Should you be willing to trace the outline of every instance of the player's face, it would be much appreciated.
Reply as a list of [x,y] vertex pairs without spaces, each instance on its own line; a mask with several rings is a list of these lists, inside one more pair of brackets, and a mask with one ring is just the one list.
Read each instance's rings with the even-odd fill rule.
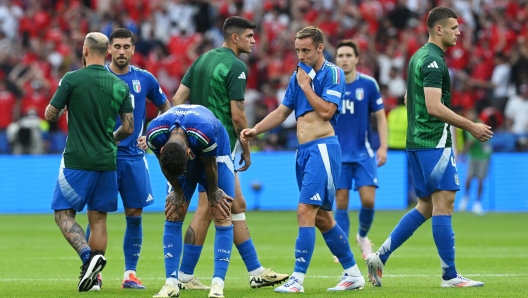
[[112,43],[109,47],[109,52],[112,57],[112,63],[118,67],[123,68],[127,67],[130,63],[131,57],[134,53],[135,47],[132,43],[131,38],[114,38]]
[[442,29],[442,40],[443,44],[447,47],[450,47],[456,45],[456,43],[461,33],[460,33],[458,24],[457,19],[453,18],[450,18],[443,24]]
[[240,35],[236,34],[235,38],[237,43],[236,42],[237,47],[241,54],[242,53],[251,53],[253,47],[256,42],[254,38],[254,31],[251,29],[247,29]]
[[347,74],[355,70],[358,62],[358,58],[355,53],[353,48],[349,46],[342,46],[337,50],[336,57],[336,65],[341,68],[342,68],[345,73],[346,74]]
[[303,39],[295,39],[295,49],[297,53],[299,61],[304,63],[309,66],[313,67],[316,63],[322,53],[324,47],[322,43],[317,46],[314,44],[312,38],[305,38]]

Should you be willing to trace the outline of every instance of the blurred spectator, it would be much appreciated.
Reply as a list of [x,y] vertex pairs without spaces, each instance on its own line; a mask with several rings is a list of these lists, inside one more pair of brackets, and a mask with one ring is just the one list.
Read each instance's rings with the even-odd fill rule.
[[507,129],[512,132],[516,134],[524,134],[528,133],[528,82],[519,86],[519,95],[515,95],[509,98],[505,111]]
[[493,95],[491,100],[491,104],[498,109],[503,112],[508,98],[508,90],[510,83],[510,77],[511,67],[507,60],[506,56],[502,53],[497,53],[495,56],[495,67],[492,74],[491,81],[493,88]]
[[9,125],[12,121],[18,118],[17,116],[19,107],[18,102],[15,97],[13,93],[7,89],[6,81],[2,78],[0,81],[0,131],[5,131]]
[[10,124],[7,129],[7,135],[13,154],[40,154],[44,153],[44,143],[42,135],[41,126],[42,119],[37,114],[36,110],[29,110],[26,116],[22,117],[16,122]]
[[394,67],[393,66],[390,70],[389,77],[390,79],[388,85],[388,95],[391,97],[402,97],[405,95],[407,87],[406,82],[403,78],[398,72],[398,69]]

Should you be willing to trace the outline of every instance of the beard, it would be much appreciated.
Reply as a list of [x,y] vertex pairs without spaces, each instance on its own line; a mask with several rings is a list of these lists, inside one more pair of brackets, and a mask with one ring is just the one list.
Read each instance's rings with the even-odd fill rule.
[[128,66],[130,61],[128,61],[130,60],[125,58],[123,59],[114,59],[113,63],[118,67],[120,68],[124,68]]

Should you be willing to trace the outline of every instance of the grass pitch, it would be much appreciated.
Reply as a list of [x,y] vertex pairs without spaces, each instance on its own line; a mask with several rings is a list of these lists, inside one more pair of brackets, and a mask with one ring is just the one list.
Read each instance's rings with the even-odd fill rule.
[[[526,270],[528,263],[528,214],[518,213],[475,215],[468,213],[455,213],[453,222],[456,238],[456,262],[458,271],[466,277],[484,281],[484,288],[452,289],[440,289],[441,274],[440,263],[431,233],[430,221],[426,222],[407,242],[392,255],[384,269],[383,288],[373,288],[368,282],[364,290],[343,292],[326,292],[326,288],[335,286],[342,271],[341,265],[333,263],[332,256],[319,233],[316,247],[304,285],[306,293],[294,295],[309,297],[446,297],[528,297],[528,274]],[[161,213],[146,213],[143,218],[144,239],[137,273],[147,290],[125,290],[120,288],[124,264],[122,250],[122,243],[125,223],[124,214],[110,214],[108,220],[109,245],[106,254],[108,263],[103,272],[103,289],[99,292],[78,293],[76,289],[81,262],[77,255],[62,236],[54,221],[53,215],[0,215],[0,297],[152,297],[163,285],[165,280],[162,239],[164,217]],[[296,216],[294,212],[247,212],[247,221],[262,265],[278,272],[291,274],[294,265],[293,250],[297,232]],[[292,295],[274,293],[273,288],[251,289],[248,284],[247,270],[234,246],[232,259],[227,276],[225,297],[275,297]],[[405,211],[378,211],[369,236],[378,249]],[[196,276],[209,285],[213,270],[213,253],[212,248],[214,229],[211,228],[196,271]],[[353,241],[351,245],[364,277],[368,273],[358,248]],[[181,297],[207,297],[208,291],[187,291],[181,291]],[[353,236],[357,226],[357,212],[350,212]],[[83,212],[76,217],[84,228],[86,224],[86,216]]]

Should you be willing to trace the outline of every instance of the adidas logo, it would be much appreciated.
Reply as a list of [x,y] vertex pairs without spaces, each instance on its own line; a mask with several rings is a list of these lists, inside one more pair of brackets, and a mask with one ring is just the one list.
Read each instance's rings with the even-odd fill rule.
[[320,196],[317,192],[315,196],[314,194],[314,196],[309,199],[311,200],[317,201],[321,201],[321,200]]
[[243,72],[239,75],[238,79],[246,79],[246,76],[244,72]]
[[153,196],[150,194],[149,194],[147,199],[146,202],[152,201],[153,200]]
[[434,61],[427,66],[429,68],[439,68],[436,62],[437,61]]
[[300,257],[295,259],[297,260],[295,261],[300,262],[306,262],[304,258],[302,257]]

